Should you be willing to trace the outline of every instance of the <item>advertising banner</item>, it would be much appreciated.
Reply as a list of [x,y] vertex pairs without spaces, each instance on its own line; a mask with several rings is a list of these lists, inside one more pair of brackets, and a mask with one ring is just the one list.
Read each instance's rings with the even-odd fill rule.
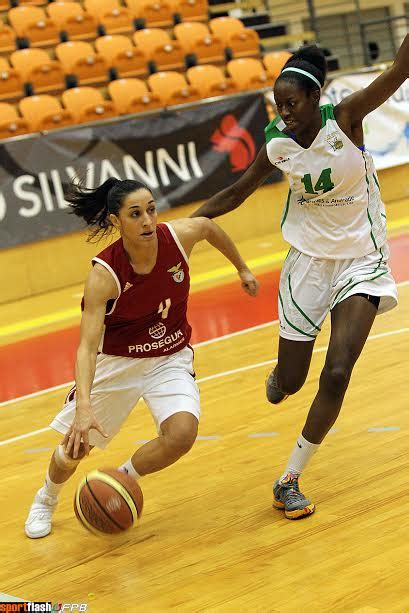
[[[409,163],[409,82],[407,79],[396,93],[380,107],[367,115],[363,122],[365,147],[374,158],[375,166],[378,170],[407,163]],[[322,104],[331,103],[335,105],[347,96],[368,86],[381,72],[366,73],[345,75],[333,80],[327,88],[321,99]]]
[[[159,210],[205,199],[236,181],[253,161],[264,140],[264,128],[268,123],[263,94],[252,93],[181,111],[168,111],[141,119],[133,118],[111,123],[67,129],[25,139],[6,142],[0,146],[2,164],[0,170],[0,248],[39,240],[67,233],[83,227],[82,221],[70,214],[63,196],[69,182],[79,177],[88,188],[98,186],[109,177],[136,179],[146,184],[153,192]],[[271,180],[280,180],[281,172],[273,169]]]

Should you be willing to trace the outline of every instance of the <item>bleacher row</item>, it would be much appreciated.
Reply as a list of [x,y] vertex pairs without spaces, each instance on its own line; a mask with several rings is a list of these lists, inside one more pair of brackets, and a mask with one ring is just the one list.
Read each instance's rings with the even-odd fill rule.
[[[126,0],[126,5],[121,5],[118,0],[103,0],[63,1],[27,0],[15,7],[7,9],[4,0],[0,0],[0,11],[4,11],[2,32],[0,38],[0,51],[7,46],[8,50],[30,46],[47,46],[70,40],[83,40],[106,34],[128,33],[146,27],[171,27],[176,23],[190,21],[208,21],[208,0]],[[45,6],[32,6],[41,4]]]
[[121,5],[115,0],[86,0],[82,2],[46,2],[42,0],[20,0],[19,5],[8,9],[9,2],[0,1],[0,10],[5,11],[0,31],[0,138],[55,128],[202,99],[272,85],[289,55],[287,51],[265,54],[262,59],[262,49],[257,33],[237,18],[221,17],[208,20],[208,0],[125,0],[127,5]]

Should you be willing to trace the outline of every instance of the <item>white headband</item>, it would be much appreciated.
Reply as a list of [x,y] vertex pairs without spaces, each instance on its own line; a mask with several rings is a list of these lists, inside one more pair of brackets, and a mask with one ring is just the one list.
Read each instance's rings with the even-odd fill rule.
[[321,90],[321,85],[317,78],[310,73],[304,70],[294,67],[289,67],[282,70],[281,74],[282,74],[289,71],[296,72],[302,74],[306,76],[316,83]]

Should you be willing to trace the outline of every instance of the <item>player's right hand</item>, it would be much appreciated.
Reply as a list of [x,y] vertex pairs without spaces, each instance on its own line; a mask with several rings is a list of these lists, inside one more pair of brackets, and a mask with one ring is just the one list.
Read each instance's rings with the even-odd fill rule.
[[240,278],[242,282],[242,287],[245,292],[252,297],[256,297],[258,293],[259,289],[259,282],[253,274],[248,268],[243,269],[238,272]]
[[70,455],[71,450],[73,459],[77,459],[81,443],[83,442],[85,454],[89,456],[89,431],[93,429],[97,430],[100,434],[106,438],[108,435],[99,424],[92,411],[80,411],[77,406],[77,410],[72,424],[65,436],[62,443],[66,454]]

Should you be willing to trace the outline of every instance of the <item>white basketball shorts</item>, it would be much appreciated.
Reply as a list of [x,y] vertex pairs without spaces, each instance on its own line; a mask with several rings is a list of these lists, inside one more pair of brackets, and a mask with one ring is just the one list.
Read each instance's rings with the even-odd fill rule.
[[383,313],[397,306],[397,287],[388,265],[389,251],[386,243],[382,248],[360,258],[339,260],[324,259],[308,256],[291,247],[284,264],[280,278],[279,305],[280,336],[289,340],[310,341],[316,338],[327,315],[338,303],[355,294],[363,293],[381,298],[377,314]]
[[[104,449],[116,434],[140,398],[144,399],[155,422],[158,432],[162,422],[172,415],[181,411],[191,413],[200,420],[200,402],[199,391],[194,378],[193,361],[193,350],[188,346],[174,354],[156,358],[131,358],[101,354],[97,356],[96,370],[91,392],[91,403],[96,419],[109,436],[105,438],[95,430],[89,432],[89,441],[91,445]],[[64,435],[69,429],[74,418],[76,406],[75,387],[69,393],[63,408],[49,426]]]

